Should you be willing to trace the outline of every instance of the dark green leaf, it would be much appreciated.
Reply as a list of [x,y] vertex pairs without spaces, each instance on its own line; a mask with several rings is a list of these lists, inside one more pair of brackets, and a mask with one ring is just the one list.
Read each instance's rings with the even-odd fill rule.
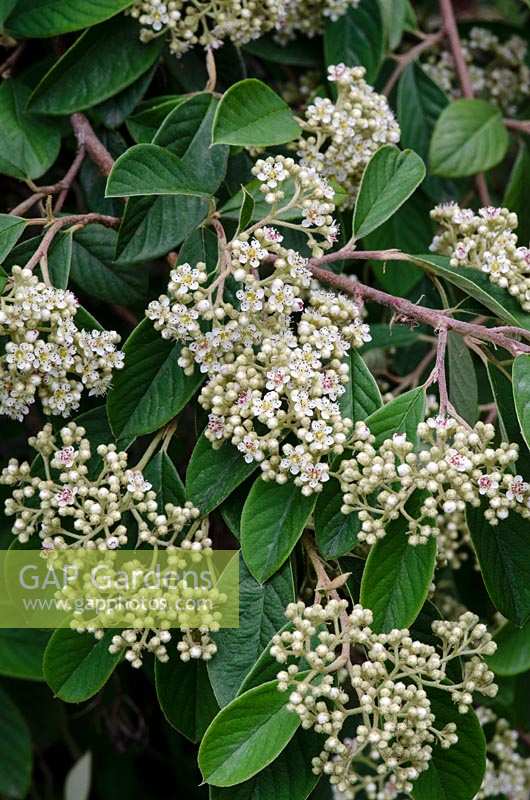
[[243,197],[239,215],[238,228],[238,232],[244,231],[249,225],[253,216],[255,204],[254,198],[243,185],[242,189]]
[[43,670],[45,679],[56,696],[65,702],[78,703],[88,699],[98,692],[106,682],[123,656],[123,651],[112,655],[108,650],[114,631],[107,631],[102,639],[96,640],[90,633],[82,634],[70,629],[58,629],[52,636],[44,653]]
[[241,523],[241,543],[243,556],[250,571],[257,580],[263,582],[276,572],[289,556],[301,535],[313,510],[316,500],[314,494],[306,498],[294,483],[290,482],[281,485],[258,478],[251,489],[243,508]]
[[511,172],[508,184],[505,191],[502,204],[518,215],[518,224],[517,231],[520,242],[526,246],[530,241],[530,216],[527,211],[530,206],[530,154],[527,143],[525,142],[520,145],[519,151]]
[[530,563],[528,556],[530,545],[530,525],[517,514],[512,512],[507,520],[500,520],[496,526],[491,526],[484,517],[484,511],[487,505],[484,500],[482,506],[476,509],[467,507],[467,521],[485,585],[493,604],[505,617],[517,625],[524,625],[530,615]]
[[342,415],[354,421],[363,420],[382,406],[381,394],[374,378],[362,357],[357,350],[352,348],[348,356],[349,378],[345,393],[339,397],[339,405]]
[[204,196],[208,194],[192,170],[191,165],[187,166],[184,161],[166,149],[154,144],[139,144],[131,147],[116,161],[107,181],[106,197],[126,197],[142,195],[183,195]]
[[425,412],[425,391],[421,386],[400,395],[371,414],[365,421],[375,437],[375,447],[380,446],[385,439],[389,438],[395,433],[406,433],[409,440],[413,442],[416,440],[418,424],[423,420]]
[[144,319],[131,334],[124,346],[125,366],[115,374],[112,388],[108,396],[107,408],[110,424],[116,438],[121,440],[152,432],[163,426],[181,411],[199,386],[204,377],[200,373],[187,377],[178,363],[181,348],[178,343],[162,339],[149,320]]
[[256,469],[256,462],[247,463],[238,449],[229,443],[224,443],[221,448],[214,449],[203,433],[198,440],[192,453],[188,466],[186,476],[186,486],[187,496],[194,506],[200,509],[203,514],[209,513],[219,505]]
[[498,424],[502,440],[517,443],[519,447],[519,458],[516,466],[524,474],[530,474],[530,453],[525,441],[522,436],[514,401],[512,382],[507,374],[489,361],[487,368],[488,375],[494,399],[497,405],[498,417]]
[[212,140],[214,144],[224,144],[261,147],[280,144],[291,141],[300,135],[300,128],[287,104],[270,87],[256,79],[246,79],[232,86],[224,95],[217,109],[213,125]]
[[54,65],[37,86],[28,102],[30,110],[40,113],[62,115],[86,109],[113,96],[135,81],[152,66],[159,56],[163,43],[162,39],[155,39],[147,45],[139,40],[139,26],[135,19],[119,16],[85,31]]
[[0,632],[0,675],[22,679],[43,680],[42,669],[42,661],[45,648],[50,637],[50,632],[45,630],[21,629],[12,629],[2,628]]
[[0,214],[0,261],[3,261],[8,254],[15,245],[24,230],[26,224],[25,220],[19,217],[6,214]]
[[351,552],[357,541],[357,536],[360,529],[360,522],[356,513],[345,515],[340,511],[343,504],[343,497],[338,481],[332,477],[325,485],[317,500],[314,515],[315,537],[318,548],[325,558],[336,558]]
[[354,210],[353,227],[356,240],[360,239],[376,229],[392,216],[420,184],[425,176],[425,165],[419,156],[411,150],[401,151],[393,145],[385,145],[377,150],[370,160],[363,174]]
[[430,145],[430,165],[433,174],[451,178],[468,176],[490,169],[504,159],[509,143],[509,135],[504,125],[500,109],[496,106],[479,99],[461,99],[453,102],[443,110],[435,126]]
[[180,659],[176,648],[171,648],[169,662],[163,663],[157,660],[155,664],[155,676],[157,697],[165,717],[172,726],[193,742],[199,742],[217,712],[218,706],[211,688],[205,662],[196,660],[186,664]]
[[164,96],[150,99],[141,104],[136,113],[130,116],[126,121],[126,125],[129,132],[136,143],[150,143],[164,120],[171,111],[186,100],[186,96]]
[[444,93],[421,68],[416,62],[407,66],[402,75],[398,85],[397,114],[401,130],[401,142],[403,146],[413,148],[425,161],[428,156],[431,137],[437,120],[449,101]]
[[512,676],[525,672],[530,669],[530,622],[520,628],[511,623],[507,622],[494,637],[498,647],[497,652],[487,659],[488,665],[497,675],[506,676]]
[[261,654],[265,651],[272,637],[285,623],[284,610],[288,603],[294,601],[294,592],[292,572],[289,564],[285,564],[271,579],[263,584],[258,583],[249,572],[240,555],[239,574],[239,628],[224,628],[213,636],[219,651],[208,664],[208,672],[218,703],[223,706],[232,701],[239,692],[243,682]]
[[299,717],[286,709],[288,695],[278,691],[276,680],[247,691],[223,708],[207,730],[199,750],[199,765],[204,779],[214,786],[232,786],[250,778],[272,762],[293,737],[300,723]]
[[462,337],[455,333],[449,332],[447,344],[447,364],[449,376],[449,398],[460,415],[472,426],[476,423],[479,417],[478,398],[478,386],[474,363],[470,352]]
[[458,712],[447,693],[439,689],[430,689],[428,693],[438,729],[453,721],[457,727],[458,742],[445,750],[438,744],[434,745],[432,759],[427,770],[421,773],[419,777],[414,783],[412,794],[414,800],[473,800],[481,786],[486,764],[486,746],[481,726],[475,714],[472,710],[463,715]]
[[[363,606],[372,610],[374,617],[373,628],[378,632],[387,632],[395,628],[407,628],[414,622],[427,598],[434,572],[437,549],[436,537],[429,537],[427,544],[411,545],[407,533],[408,523],[406,519],[401,518],[392,522],[387,526],[386,535],[371,548],[362,578],[360,602]],[[413,498],[407,509],[411,516],[417,516],[423,498]]]
[[8,798],[22,799],[26,797],[30,787],[32,767],[32,749],[29,729],[19,710],[4,690],[0,688],[0,761],[1,765],[0,774],[0,793]]
[[152,485],[157,494],[157,500],[159,513],[164,513],[164,508],[166,504],[170,503],[176,506],[183,506],[186,500],[184,486],[173,462],[166,452],[160,451],[151,459],[143,472],[145,477]]
[[370,85],[374,83],[383,59],[384,51],[384,31],[379,6],[377,0],[362,0],[357,8],[349,7],[346,12],[335,21],[327,23],[324,37],[325,61],[328,66],[344,63],[348,66],[362,65],[366,70],[366,80]]
[[24,0],[18,3],[6,22],[6,27],[13,36],[33,38],[55,36],[82,29],[104,21],[131,5],[129,0],[91,0],[87,4],[86,0],[69,0],[65,4],[64,0]]
[[26,106],[31,90],[18,79],[12,78],[4,81],[0,87],[0,172],[18,178],[28,178],[35,179],[43,175],[56,160],[60,147],[60,133],[55,123],[26,111]]
[[530,355],[519,355],[514,361],[512,371],[513,393],[517,416],[521,432],[526,443],[530,448]]

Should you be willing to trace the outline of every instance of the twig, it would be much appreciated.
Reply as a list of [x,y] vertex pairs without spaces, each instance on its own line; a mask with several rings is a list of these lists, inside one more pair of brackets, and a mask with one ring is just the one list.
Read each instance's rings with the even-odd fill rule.
[[417,59],[425,50],[429,49],[439,42],[444,37],[444,30],[442,29],[437,32],[426,36],[422,41],[403,54],[397,55],[394,57],[397,62],[396,66],[385,86],[382,93],[388,97],[401,75],[408,65]]
[[510,129],[528,134],[530,134],[530,120],[520,120],[505,118],[504,121],[505,126]]
[[37,249],[24,267],[31,270],[45,258],[52,243],[55,237],[60,230],[67,225],[74,225],[80,228],[92,223],[97,223],[114,228],[118,226],[120,222],[120,218],[94,213],[90,213],[82,215],[68,215],[55,220],[50,226],[39,245]]
[[206,50],[206,63],[208,78],[205,88],[205,92],[214,92],[216,87],[217,81],[217,75],[215,58],[211,46],[208,46]]
[[440,414],[443,418],[446,415],[449,402],[445,369],[445,357],[446,353],[448,332],[447,328],[444,324],[438,331],[437,349],[435,369],[440,401]]
[[72,164],[63,178],[54,184],[38,187],[30,183],[30,187],[34,189],[33,194],[10,211],[10,215],[15,215],[23,214],[42,198],[56,193],[61,192],[54,210],[56,214],[61,210],[69,190],[83,162],[85,155],[85,146],[80,146]]
[[25,47],[25,43],[21,43],[16,47],[0,66],[0,78],[9,78],[11,75],[12,69],[16,63],[19,59]]
[[[477,339],[489,342],[508,351],[513,356],[526,352],[530,352],[530,345],[515,340],[509,337],[504,328],[490,328],[456,319],[445,311],[439,310],[417,305],[404,298],[395,297],[375,288],[365,285],[346,276],[336,274],[319,266],[323,259],[331,262],[330,254],[322,259],[311,259],[308,268],[317,280],[359,299],[368,300],[393,309],[403,321],[416,321],[427,325],[435,330],[439,330],[444,327],[448,330],[452,330],[463,336],[472,336]],[[520,328],[512,327],[509,332],[522,337],[528,338],[530,332]],[[336,254],[338,260],[345,257],[339,250]],[[407,259],[406,254],[400,254],[402,261]]]
[[72,127],[78,143],[79,147],[85,147],[87,153],[103,175],[108,176],[110,173],[114,164],[114,160],[108,150],[98,138],[86,116],[79,111],[71,115],[70,120]]
[[[469,70],[462,49],[456,21],[452,5],[452,0],[439,0],[439,4],[443,23],[443,27],[448,37],[457,73],[461,87],[463,96],[468,99],[472,99],[474,95]],[[476,188],[483,206],[487,206],[491,205],[491,201],[486,181],[483,173],[478,173],[475,178]]]

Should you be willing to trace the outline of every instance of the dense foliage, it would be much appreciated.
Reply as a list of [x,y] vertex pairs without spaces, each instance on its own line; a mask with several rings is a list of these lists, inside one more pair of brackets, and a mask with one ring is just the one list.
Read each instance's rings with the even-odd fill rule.
[[[233,550],[225,572],[239,565],[239,625],[223,627],[223,587],[200,594],[179,583],[171,597],[214,598],[214,606],[161,617],[143,609],[122,618],[96,604],[57,629],[0,627],[0,797],[73,800],[186,796],[214,800],[527,800],[530,794],[530,61],[530,8],[524,0],[1,0],[0,171],[4,186],[0,219],[0,548],[2,572],[31,549],[51,568],[126,559],[129,576],[141,555],[179,565],[210,563],[218,550]],[[61,600],[104,600],[85,586],[57,588]],[[160,600],[162,589],[150,586],[143,595]]]

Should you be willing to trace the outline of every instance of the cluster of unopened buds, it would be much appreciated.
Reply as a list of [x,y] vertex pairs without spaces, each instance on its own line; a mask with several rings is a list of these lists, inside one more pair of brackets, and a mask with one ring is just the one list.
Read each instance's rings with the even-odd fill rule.
[[497,447],[491,445],[496,432],[492,425],[479,422],[470,431],[451,418],[439,416],[431,418],[418,426],[418,447],[408,440],[406,434],[398,433],[375,448],[374,439],[365,423],[356,423],[352,447],[354,458],[341,462],[339,474],[344,503],[341,510],[346,514],[357,512],[361,523],[359,540],[372,544],[386,535],[389,522],[405,519],[410,544],[419,545],[441,532],[437,524],[438,514],[451,515],[463,513],[468,505],[475,507],[486,504],[484,514],[491,526],[506,518],[512,510],[526,518],[530,518],[530,485],[519,475],[513,475],[510,469],[518,459],[518,448],[516,444],[502,443]]
[[[156,659],[162,663],[168,662],[170,658],[166,645],[171,641],[174,635],[169,629],[147,628],[131,628],[113,636],[109,649],[110,653],[115,654],[124,651],[126,660],[135,668],[142,668],[145,653],[152,653]],[[210,623],[210,627],[206,626],[197,629],[185,628],[179,629],[183,637],[176,643],[176,648],[181,661],[186,662],[193,660],[209,661],[217,652],[217,646],[209,634],[218,630],[219,625]],[[98,629],[96,638],[101,638],[103,631]]]
[[[326,735],[323,751],[313,761],[313,772],[326,774],[334,788],[347,800],[351,800],[363,791],[368,800],[381,800],[411,791],[415,779],[428,768],[435,745],[448,748],[459,740],[454,722],[438,729],[428,693],[433,689],[445,692],[463,715],[471,708],[474,692],[493,698],[497,690],[494,677],[482,658],[495,652],[496,646],[486,628],[474,614],[467,612],[454,622],[434,621],[431,631],[440,642],[440,648],[414,639],[407,629],[376,634],[372,629],[373,613],[357,604],[349,613],[347,600],[331,599],[327,603],[308,606],[301,602],[290,604],[285,612],[291,626],[273,638],[271,655],[287,667],[278,674],[278,689],[290,692],[288,708],[300,717],[302,727]],[[449,680],[448,667],[466,657],[458,683]],[[345,737],[343,729],[359,719],[352,738]]]
[[[216,448],[228,440],[239,449],[247,462],[259,462],[265,479],[284,483],[291,477],[305,495],[320,490],[329,476],[327,457],[342,452],[353,422],[342,414],[339,402],[348,381],[348,369],[344,360],[350,347],[359,347],[370,338],[368,326],[363,323],[360,308],[349,297],[324,291],[312,279],[305,260],[297,252],[281,247],[282,237],[274,228],[265,226],[254,229],[252,235],[243,234],[230,243],[228,271],[220,274],[208,287],[205,266],[182,264],[172,271],[167,295],[150,304],[146,313],[162,336],[184,342],[179,363],[190,374],[197,366],[209,377],[199,396],[199,403],[210,412],[205,435]],[[237,306],[223,299],[224,279],[229,274],[241,286],[236,292]],[[267,277],[261,278],[258,271],[268,261]]]
[[[503,41],[490,30],[478,27],[472,27],[469,36],[461,39],[463,57],[468,67],[473,93],[478,97],[495,103],[508,114],[515,115],[524,101],[530,96],[530,70],[527,64],[527,42],[519,36],[513,35]],[[425,71],[450,97],[455,99],[461,97],[461,89],[453,57],[448,49],[441,49],[425,61],[422,65]]]
[[441,227],[441,231],[433,240],[430,247],[431,251],[449,256],[451,267],[472,267],[487,274],[491,282],[505,289],[516,298],[525,311],[530,311],[530,248],[517,245],[517,236],[514,232],[518,224],[518,216],[505,208],[486,207],[479,209],[478,214],[470,209],[463,209],[453,202],[436,206],[431,212],[431,216]]
[[347,67],[343,63],[328,68],[328,80],[336,84],[337,96],[335,101],[325,97],[316,97],[305,111],[305,118],[299,121],[305,134],[297,143],[298,154],[304,164],[315,169],[328,178],[337,182],[346,194],[340,206],[347,208],[353,205],[364,169],[373,155],[382,145],[398,143],[400,136],[400,129],[385,97],[377,93],[364,79],[365,71],[363,67]]
[[45,551],[61,550],[68,547],[104,550],[114,550],[128,543],[130,534],[124,516],[130,514],[137,528],[138,541],[165,548],[176,546],[181,533],[188,527],[186,538],[198,551],[212,547],[210,539],[205,537],[198,510],[187,502],[183,507],[166,504],[163,513],[159,512],[156,492],[138,469],[128,467],[127,452],[119,452],[113,444],[97,446],[97,454],[101,461],[96,477],[92,476],[89,466],[93,453],[84,429],[72,422],[55,434],[50,423],[27,442],[41,456],[43,473],[38,469],[33,472],[29,463],[11,459],[0,475],[0,484],[16,487],[5,503],[5,514],[16,517],[12,529],[20,542],[27,542],[37,531]]
[[474,800],[483,800],[490,798],[508,797],[512,800],[527,800],[530,795],[530,757],[523,755],[520,751],[524,748],[517,730],[512,729],[506,719],[498,718],[490,708],[481,707],[476,711],[480,721],[485,730],[487,741],[487,755],[485,776],[481,789]]
[[121,337],[114,331],[83,330],[78,328],[75,319],[79,306],[77,299],[70,291],[47,286],[28,270],[15,266],[0,298],[0,337],[7,337],[4,352],[0,357],[0,413],[21,421],[38,397],[46,414],[67,416],[78,408],[83,390],[88,390],[88,395],[104,395],[110,385],[113,370],[122,368],[124,354],[115,348]]
[[321,32],[325,18],[336,19],[344,13],[348,7],[358,5],[359,0],[219,0],[214,3],[202,0],[135,0],[128,11],[142,26],[140,37],[143,42],[148,42],[158,36],[168,34],[170,51],[179,57],[196,45],[214,48],[220,47],[226,38],[238,46],[243,45],[272,31],[280,41],[288,41],[299,31],[311,37]]

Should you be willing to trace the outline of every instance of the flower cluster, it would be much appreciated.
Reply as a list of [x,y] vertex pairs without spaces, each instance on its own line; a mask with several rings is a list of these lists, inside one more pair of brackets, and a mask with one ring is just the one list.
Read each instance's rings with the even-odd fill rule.
[[518,449],[516,444],[501,443],[499,447],[491,446],[496,432],[492,425],[478,422],[471,431],[449,418],[437,416],[418,426],[418,450],[405,434],[398,433],[383,442],[379,448],[374,447],[374,439],[365,423],[356,423],[352,448],[354,457],[341,463],[339,475],[343,497],[342,513],[358,512],[361,525],[360,540],[372,544],[384,536],[391,521],[405,519],[410,544],[417,545],[440,533],[437,516],[463,513],[468,504],[476,508],[484,501],[487,505],[484,514],[490,524],[495,525],[514,510],[526,518],[530,518],[530,487],[519,474],[514,476],[508,469],[517,461]]
[[124,355],[115,348],[120,339],[115,331],[79,330],[74,319],[80,305],[70,291],[47,286],[28,270],[15,266],[0,301],[0,336],[7,337],[4,354],[0,356],[0,413],[21,421],[38,396],[46,414],[67,416],[79,407],[82,391],[87,388],[89,395],[103,395],[109,387],[113,370],[122,368]]
[[[350,298],[323,290],[313,281],[301,255],[281,246],[282,236],[274,229],[264,227],[255,229],[252,237],[244,234],[230,244],[228,271],[240,287],[235,293],[239,308],[223,300],[224,272],[208,288],[202,288],[207,279],[204,265],[181,265],[172,271],[167,295],[150,304],[146,312],[164,338],[173,338],[184,342],[179,362],[189,374],[197,366],[209,377],[199,396],[199,403],[210,412],[206,435],[216,448],[228,440],[242,452],[247,462],[259,461],[265,478],[283,483],[292,477],[305,495],[320,490],[329,477],[328,455],[342,453],[352,422],[341,413],[339,402],[348,380],[348,369],[344,359],[350,347],[358,347],[370,339],[368,326],[363,324],[360,309]],[[258,270],[270,258],[269,275],[260,279]]]
[[[530,70],[527,64],[527,42],[516,34],[503,41],[489,30],[474,26],[467,37],[462,39],[462,52],[468,67],[474,95],[497,104],[506,114],[515,115],[521,105],[530,95]],[[462,95],[452,55],[449,50],[441,49],[422,64],[425,72],[451,97],[456,99]]]
[[477,712],[482,726],[487,727],[494,723],[493,733],[487,744],[487,752],[486,771],[482,787],[476,796],[475,800],[505,796],[513,800],[526,800],[530,795],[530,758],[522,756],[518,751],[520,740],[517,731],[510,728],[509,723],[504,719],[498,719],[492,709],[480,707]]
[[517,236],[514,232],[518,224],[517,215],[505,208],[486,207],[481,209],[476,213],[470,209],[461,209],[456,203],[447,203],[435,207],[431,212],[431,216],[441,227],[441,231],[433,240],[430,247],[431,251],[449,256],[451,266],[476,268],[487,274],[492,282],[505,289],[518,300],[525,312],[530,310],[530,249],[517,245]]
[[[280,664],[303,658],[305,673],[294,661],[278,674],[279,691],[290,691],[288,708],[300,717],[302,727],[326,735],[323,751],[313,761],[313,772],[328,774],[331,784],[348,800],[352,800],[362,791],[369,800],[379,800],[412,791],[414,781],[429,765],[435,744],[447,748],[459,740],[454,722],[438,729],[429,696],[430,687],[445,691],[461,713],[466,713],[472,705],[474,691],[492,697],[497,691],[493,674],[481,658],[495,651],[496,645],[476,615],[468,612],[454,622],[436,621],[432,624],[433,635],[440,640],[441,648],[413,639],[407,629],[378,634],[371,629],[372,612],[356,604],[349,614],[347,601],[331,599],[324,605],[305,606],[302,602],[290,604],[285,612],[291,627],[274,637],[271,654]],[[466,656],[459,683],[448,681],[448,666]],[[353,738],[345,738],[343,730],[347,726],[350,731],[353,722],[356,726]]]
[[104,550],[114,550],[128,543],[129,536],[125,515],[130,514],[137,528],[138,541],[162,547],[176,546],[177,540],[185,528],[190,528],[185,538],[189,547],[198,551],[210,548],[212,542],[204,534],[198,510],[188,503],[182,507],[166,504],[163,513],[159,512],[156,492],[138,469],[128,467],[127,452],[119,452],[113,444],[98,446],[97,451],[100,461],[97,477],[92,477],[89,466],[93,453],[83,428],[71,422],[55,435],[49,423],[27,443],[37,452],[42,461],[42,470],[32,471],[29,463],[11,459],[0,475],[0,484],[16,487],[5,503],[5,515],[16,517],[12,529],[20,542],[28,542],[31,536],[38,532],[44,551],[62,550],[67,547]]
[[142,25],[141,40],[147,43],[157,36],[168,34],[170,51],[179,57],[196,45],[219,48],[227,37],[237,46],[243,45],[272,31],[276,33],[279,40],[285,42],[292,38],[299,30],[310,37],[321,32],[326,18],[336,19],[346,11],[348,7],[358,5],[359,0],[217,0],[213,3],[206,0],[135,0],[129,12]]
[[364,67],[347,67],[343,64],[328,67],[328,80],[336,84],[338,97],[335,102],[325,97],[318,97],[309,105],[301,122],[303,130],[307,135],[297,142],[298,152],[303,164],[313,168],[339,184],[346,194],[342,207],[353,206],[363,171],[372,156],[383,144],[398,143],[400,136],[400,129],[385,97],[377,93],[364,79],[365,71]]

